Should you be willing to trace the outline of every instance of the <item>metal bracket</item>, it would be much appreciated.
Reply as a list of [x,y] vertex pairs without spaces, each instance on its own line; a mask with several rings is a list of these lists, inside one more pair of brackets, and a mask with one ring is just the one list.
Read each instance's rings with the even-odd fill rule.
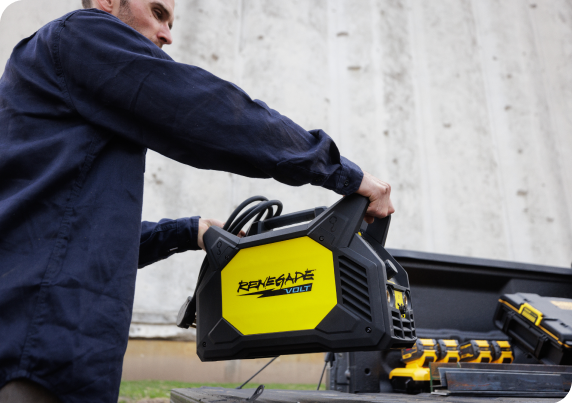
[[252,402],[258,399],[262,394],[264,390],[265,386],[261,384],[256,390],[251,397],[245,400],[247,402]]

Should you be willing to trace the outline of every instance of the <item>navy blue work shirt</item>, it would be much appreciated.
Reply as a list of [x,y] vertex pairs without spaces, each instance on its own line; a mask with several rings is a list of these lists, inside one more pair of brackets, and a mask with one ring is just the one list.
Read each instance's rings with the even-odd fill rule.
[[131,316],[137,268],[169,256],[171,250],[197,249],[198,217],[141,224],[144,164],[147,147],[177,161],[201,169],[213,169],[258,178],[273,178],[288,185],[297,186],[310,183],[344,194],[356,192],[364,175],[356,165],[341,156],[332,139],[321,130],[307,132],[286,117],[251,98],[238,87],[196,67],[175,62],[149,40],[112,15],[96,10],[78,10],[50,23],[15,47],[0,82],[0,387],[14,378],[29,378],[54,392],[64,402],[116,402]]

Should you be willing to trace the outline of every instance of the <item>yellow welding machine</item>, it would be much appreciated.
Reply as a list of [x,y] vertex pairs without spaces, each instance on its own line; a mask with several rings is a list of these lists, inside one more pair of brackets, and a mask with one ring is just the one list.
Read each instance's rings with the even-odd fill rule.
[[369,200],[355,194],[345,197],[329,208],[318,208],[257,221],[251,225],[246,237],[240,238],[221,228],[212,227],[203,235],[207,253],[196,295],[196,319],[191,297],[180,311],[179,326],[186,327],[196,322],[197,353],[202,361],[210,361],[274,356],[288,354],[332,351],[337,352],[379,350],[412,346],[416,339],[411,298],[407,273],[384,248],[390,217],[375,220],[370,226],[363,221]]

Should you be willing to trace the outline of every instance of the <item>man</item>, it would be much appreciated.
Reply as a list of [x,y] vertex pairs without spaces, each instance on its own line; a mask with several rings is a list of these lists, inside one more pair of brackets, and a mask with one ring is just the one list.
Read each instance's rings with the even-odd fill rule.
[[140,224],[146,148],[150,148],[170,158],[201,169],[215,169],[258,178],[272,178],[294,187],[309,183],[346,195],[357,192],[370,198],[367,221],[393,213],[389,185],[360,170],[355,164],[341,156],[334,142],[322,130],[308,132],[259,101],[253,100],[239,88],[199,68],[175,62],[159,48],[172,42],[170,30],[174,17],[174,0],[92,0],[91,10],[78,10],[48,24],[15,47],[0,83],[0,268],[0,401],[116,402],[133,301],[136,268],[185,250],[203,248],[202,237],[209,226],[223,223],[197,217]]

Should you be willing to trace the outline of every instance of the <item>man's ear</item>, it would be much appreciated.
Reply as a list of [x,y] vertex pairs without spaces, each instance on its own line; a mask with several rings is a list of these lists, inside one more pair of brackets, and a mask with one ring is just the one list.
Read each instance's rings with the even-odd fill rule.
[[114,2],[113,0],[93,0],[93,5],[97,8],[103,11],[105,11],[112,14]]

